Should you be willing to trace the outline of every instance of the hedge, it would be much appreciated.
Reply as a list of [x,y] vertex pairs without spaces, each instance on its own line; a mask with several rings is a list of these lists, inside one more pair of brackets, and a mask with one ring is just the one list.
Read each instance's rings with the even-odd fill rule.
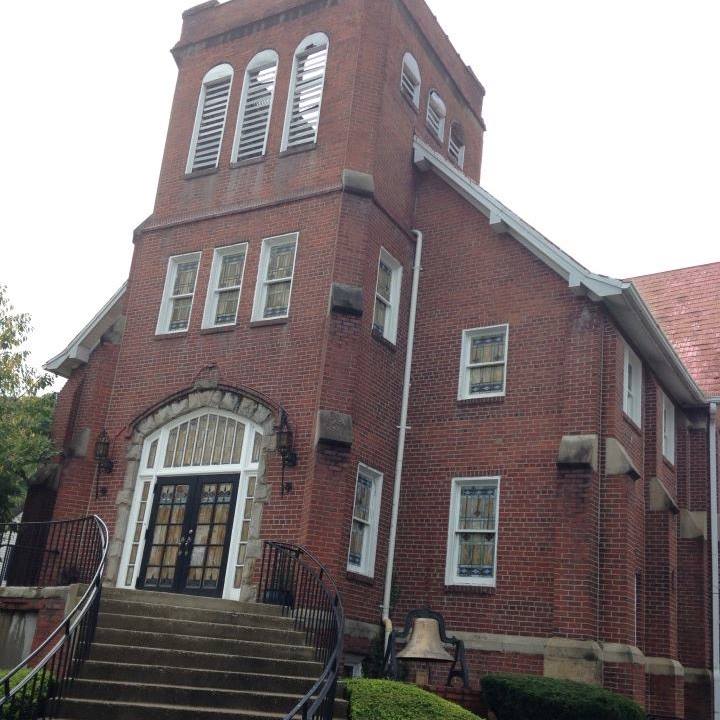
[[344,682],[349,700],[349,720],[480,720],[477,716],[457,705],[413,685],[386,680],[355,679]]
[[[47,698],[51,686],[52,678],[50,674],[46,673],[42,681],[36,679],[29,682],[29,689],[32,690],[32,698],[29,690],[20,691],[20,698],[14,702],[7,703],[4,705],[0,706],[0,720],[19,720],[27,716],[28,709],[36,704],[36,702],[42,702]],[[27,676],[31,672],[31,668],[24,668],[15,674],[12,679],[10,684],[11,690],[22,682]],[[4,677],[8,671],[0,669],[0,678]]]
[[546,677],[509,674],[491,674],[482,679],[482,689],[487,706],[495,713],[499,720],[645,720],[646,715],[638,704],[622,696],[593,685],[566,680],[559,680]]

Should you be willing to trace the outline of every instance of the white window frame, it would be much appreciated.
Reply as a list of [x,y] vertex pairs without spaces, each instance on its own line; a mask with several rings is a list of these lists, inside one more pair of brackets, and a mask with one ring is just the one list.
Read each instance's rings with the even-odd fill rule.
[[[190,326],[201,260],[202,252],[195,252],[181,255],[171,256],[168,260],[164,287],[156,329],[156,335],[182,333],[187,332]],[[181,295],[177,296],[173,295],[173,289],[179,264],[196,260],[198,264],[192,294]],[[192,298],[188,319],[188,324],[186,328],[173,330],[169,329],[170,320],[172,313],[172,303],[176,298],[188,296]]]
[[[426,124],[431,134],[440,142],[444,142],[444,135],[447,116],[447,109],[445,104],[438,92],[434,89],[429,92],[428,98],[426,116]],[[431,111],[438,116],[438,127],[436,128],[431,120]]]
[[265,50],[254,56],[246,68],[236,124],[231,158],[233,162],[243,162],[238,157],[249,88],[250,82],[250,73],[260,66],[269,66],[273,61],[275,64],[275,77],[269,102],[269,107],[262,152],[256,159],[264,157],[267,151],[267,146],[277,83],[277,76],[279,68],[279,56],[274,50]]
[[[372,328],[376,333],[381,331],[375,329],[375,317],[376,303],[378,299],[386,306],[386,321],[381,335],[391,343],[395,344],[397,340],[397,333],[399,317],[399,310],[402,282],[403,269],[401,263],[392,256],[385,248],[381,246],[378,262],[376,275],[375,290],[373,301]],[[388,266],[391,272],[390,304],[378,294],[377,289],[380,273],[380,262]]]
[[[499,540],[499,517],[501,476],[489,476],[487,477],[468,477],[452,478],[447,545],[445,581],[446,586],[478,586],[495,587],[497,580],[497,560]],[[461,488],[469,485],[479,485],[489,487],[495,487],[497,491],[495,507],[495,530],[457,531],[460,506]],[[492,577],[482,577],[470,578],[458,576],[456,572],[459,548],[458,535],[462,534],[473,533],[489,534],[494,532],[495,540]]]
[[[457,122],[452,122],[450,126],[450,131],[448,135],[448,153],[452,161],[462,170],[464,165],[466,144],[465,143],[464,130],[461,124]],[[454,142],[453,133],[454,130],[459,131],[461,144]]]
[[[506,396],[508,364],[509,334],[509,323],[463,330],[461,342],[459,385],[458,386],[458,400],[466,400],[479,398],[501,397]],[[490,336],[501,331],[504,332],[505,338],[503,384],[502,390],[474,393],[470,392],[470,369],[478,365],[470,365],[470,355],[473,339],[477,337]]]
[[[242,287],[247,259],[248,242],[237,244],[214,249],[214,251],[203,316],[202,328],[222,327],[236,324],[240,301],[242,294]],[[245,255],[239,285],[220,289],[219,283],[223,260],[226,256],[236,254],[242,251]],[[216,324],[215,320],[220,294],[231,290],[238,290],[238,303],[233,321]]]
[[[294,283],[294,275],[297,259],[299,240],[299,232],[295,232],[263,239],[254,297],[252,321],[270,321],[288,318],[291,305],[292,291]],[[270,251],[272,247],[290,242],[292,240],[295,244],[295,250],[293,258],[293,265],[290,277],[290,289],[288,297],[288,307],[286,315],[278,315],[268,318],[264,317],[264,313],[267,296],[267,286],[274,282],[266,280],[269,265]]]
[[[624,347],[623,388],[623,411],[638,427],[642,427],[643,383],[643,368],[641,360],[635,352],[625,342]],[[632,374],[632,388],[629,388],[630,374]]]
[[362,561],[360,565],[351,564],[349,559],[350,543],[352,539],[351,534],[348,546],[347,569],[350,572],[372,578],[374,575],[382,493],[383,477],[382,473],[360,462],[356,472],[356,482],[353,489],[353,504],[350,523],[350,531],[352,535],[352,524],[355,519],[355,501],[357,489],[357,485],[361,472],[373,481],[370,509],[370,516],[367,528],[363,535]]
[[327,75],[329,52],[329,39],[326,34],[319,32],[306,37],[298,46],[293,56],[292,71],[287,101],[285,119],[281,147],[281,152],[287,150],[289,146],[290,125],[292,120],[297,71],[298,56],[313,45],[325,45],[327,54],[318,106],[318,119],[314,139],[300,144],[293,144],[292,147],[302,147],[316,144],[319,133],[320,120],[322,116],[322,106]]
[[676,430],[675,405],[663,391],[659,390],[661,401],[662,441],[662,450],[664,458],[674,466],[676,458]]
[[[418,63],[414,56],[407,51],[404,55],[401,69],[400,86],[401,95],[417,109],[419,109],[420,102],[422,81]],[[409,84],[413,85],[413,94],[411,99],[405,88],[405,80],[406,76],[409,80]]]
[[[232,87],[234,71],[231,65],[225,63],[214,67],[206,73],[203,79],[198,100],[195,119],[188,157],[186,165],[186,174],[192,174],[196,149],[202,116],[205,102],[205,98],[208,85],[226,77],[230,76],[230,83],[228,89],[228,100],[225,111],[222,130],[219,142],[218,154],[214,169],[218,167],[222,149],[222,145],[227,124],[227,110],[229,106],[232,92]],[[214,168],[203,168],[196,171],[209,170]]]

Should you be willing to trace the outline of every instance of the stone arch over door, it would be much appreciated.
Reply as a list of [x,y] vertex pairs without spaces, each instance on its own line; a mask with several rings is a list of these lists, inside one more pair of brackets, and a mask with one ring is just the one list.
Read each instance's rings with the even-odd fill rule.
[[[274,443],[275,410],[267,401],[252,394],[235,388],[220,387],[213,389],[192,388],[174,395],[137,418],[131,425],[131,434],[126,453],[126,465],[122,488],[116,496],[116,522],[108,553],[105,582],[113,585],[117,584],[121,558],[126,536],[129,530],[130,515],[145,439],[160,429],[187,414],[204,409],[226,411],[256,424],[262,429],[263,439],[262,450],[266,450]],[[263,506],[270,492],[266,481],[265,452],[261,452],[257,474],[256,488],[250,527],[250,534],[243,571],[243,588],[241,600],[254,599],[254,590],[250,584],[255,562],[261,555],[260,526]]]

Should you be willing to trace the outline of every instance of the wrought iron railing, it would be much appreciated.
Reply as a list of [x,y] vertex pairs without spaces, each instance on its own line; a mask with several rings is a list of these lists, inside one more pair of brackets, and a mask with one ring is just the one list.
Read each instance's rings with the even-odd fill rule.
[[61,704],[89,653],[96,627],[108,542],[108,532],[105,524],[97,515],[72,521],[44,523],[14,523],[12,528],[0,524],[0,538],[5,545],[0,576],[9,585],[20,585],[26,580],[31,585],[68,585],[74,583],[88,584],[83,595],[53,632],[27,657],[0,679],[0,717],[15,720],[51,719],[61,717]]
[[283,615],[293,617],[294,628],[305,632],[306,644],[313,647],[316,660],[324,665],[320,677],[289,713],[285,716],[285,720],[300,717],[304,720],[332,720],[333,715],[343,640],[344,614],[341,599],[334,581],[328,572],[318,560],[304,548],[289,544],[271,541],[265,541],[264,545],[257,601],[282,606]]

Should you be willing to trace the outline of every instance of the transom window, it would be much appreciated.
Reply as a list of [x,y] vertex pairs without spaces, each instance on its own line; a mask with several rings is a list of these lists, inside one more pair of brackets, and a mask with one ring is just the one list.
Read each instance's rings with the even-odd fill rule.
[[421,76],[418,64],[414,57],[409,52],[404,55],[402,67],[400,88],[403,95],[415,108],[419,108],[421,89]]
[[236,464],[240,462],[245,430],[245,424],[217,414],[209,413],[183,423],[171,430],[167,442],[163,467],[170,468],[198,466]]
[[445,123],[447,112],[445,104],[437,92],[431,90],[428,100],[426,124],[435,138],[442,142],[444,137]]
[[640,427],[642,423],[642,364],[639,358],[631,348],[626,344],[624,350],[624,380],[623,411]]
[[197,108],[195,124],[186,169],[187,173],[215,168],[218,164],[224,131],[233,75],[233,69],[229,64],[223,64],[211,69],[204,77]]
[[465,146],[464,131],[459,123],[453,122],[451,126],[449,137],[448,152],[451,160],[461,169],[463,168],[465,155]]
[[375,560],[382,482],[382,474],[364,465],[360,464],[357,472],[351,531],[350,544],[348,555],[348,570],[372,577],[374,573]]
[[274,51],[268,50],[261,53],[251,60],[246,71],[239,112],[233,153],[232,157],[234,162],[262,157],[266,151],[277,74],[278,56]]
[[193,253],[187,255],[171,257],[168,264],[166,279],[156,332],[159,334],[186,331],[189,325],[201,253]]
[[446,573],[446,585],[495,585],[496,572],[499,507],[499,488],[500,478],[457,478],[452,481]]
[[218,248],[214,252],[203,321],[203,327],[209,327],[233,324],[236,322],[244,270],[247,247],[247,243],[243,243],[223,248]]
[[281,150],[316,142],[317,139],[324,85],[329,42],[327,37],[320,32],[305,39],[298,48],[294,58],[290,92],[289,92],[284,134]]
[[256,289],[253,316],[253,320],[264,320],[287,317],[289,313],[290,301],[298,237],[298,233],[291,234],[263,240]]
[[662,449],[664,457],[671,463],[675,464],[675,407],[673,403],[670,399],[664,392],[660,391],[662,419]]
[[380,253],[376,285],[376,290],[373,321],[373,329],[390,342],[395,343],[397,338],[397,329],[399,309],[400,292],[402,279],[402,265],[383,248]]
[[476,397],[504,396],[506,389],[506,378],[508,339],[509,330],[508,325],[499,325],[463,331],[459,388],[458,399],[468,399]]

